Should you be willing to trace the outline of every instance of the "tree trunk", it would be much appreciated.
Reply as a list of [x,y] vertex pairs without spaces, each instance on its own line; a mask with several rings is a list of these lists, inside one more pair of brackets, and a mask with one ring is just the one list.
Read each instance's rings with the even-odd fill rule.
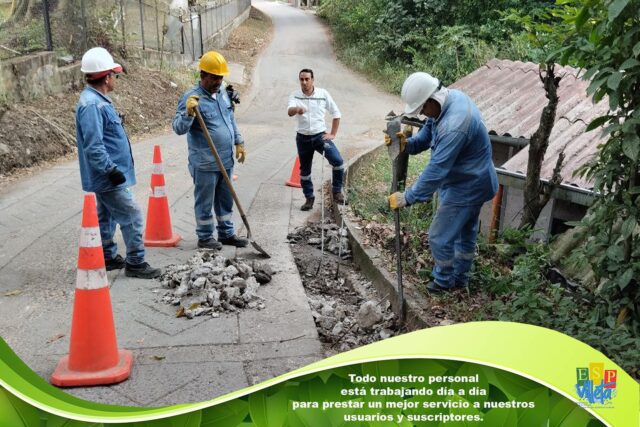
[[[541,211],[549,200],[551,192],[542,192],[540,178],[542,164],[549,144],[549,138],[554,125],[558,100],[557,91],[561,77],[556,77],[554,73],[554,63],[547,63],[545,69],[539,72],[540,79],[543,83],[548,103],[542,110],[540,124],[530,140],[527,172],[524,189],[524,199],[523,214],[519,228],[534,227]],[[559,175],[562,159],[560,159],[554,171],[554,178],[551,183],[557,185],[563,180]]]

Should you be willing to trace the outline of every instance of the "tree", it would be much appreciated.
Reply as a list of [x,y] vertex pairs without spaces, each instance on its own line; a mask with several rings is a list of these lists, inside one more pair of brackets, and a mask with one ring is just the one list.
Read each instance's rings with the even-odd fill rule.
[[533,228],[542,210],[548,202],[553,188],[561,183],[562,179],[560,173],[565,153],[560,153],[556,164],[551,182],[551,188],[543,191],[540,179],[542,165],[549,143],[549,138],[555,123],[556,111],[559,99],[557,93],[558,88],[562,77],[555,74],[555,66],[554,62],[549,62],[539,71],[539,77],[543,84],[548,103],[542,110],[540,124],[529,141],[528,163],[524,189],[524,203],[522,219],[519,228]]
[[597,103],[607,95],[609,102],[609,113],[594,120],[586,130],[592,130],[605,126],[604,133],[609,139],[599,147],[598,156],[580,170],[580,174],[593,180],[596,200],[582,223],[592,233],[583,249],[599,282],[596,292],[607,308],[604,319],[610,325],[629,323],[636,333],[640,332],[640,236],[637,231],[640,217],[640,83],[640,0],[574,0],[567,4],[565,18],[572,21],[574,26],[564,47],[554,55],[563,63],[574,59],[586,72],[583,77],[592,81],[587,91]]
[[[562,76],[556,74],[555,62],[549,57],[545,63],[540,65],[539,77],[543,85],[548,102],[541,112],[540,123],[530,139],[528,150],[528,163],[524,189],[524,202],[522,218],[518,228],[534,228],[538,218],[541,212],[550,199],[553,188],[559,185],[562,181],[561,170],[564,157],[563,151],[559,154],[550,183],[550,188],[543,188],[540,181],[541,169],[549,143],[549,139],[555,123],[557,106],[559,101],[557,93]],[[503,14],[506,20],[521,26],[528,32],[530,42],[534,47],[548,54],[563,43],[569,24],[561,17],[561,13],[567,10],[556,7],[546,5],[534,8],[526,15],[521,15],[519,10],[511,10],[507,13]]]

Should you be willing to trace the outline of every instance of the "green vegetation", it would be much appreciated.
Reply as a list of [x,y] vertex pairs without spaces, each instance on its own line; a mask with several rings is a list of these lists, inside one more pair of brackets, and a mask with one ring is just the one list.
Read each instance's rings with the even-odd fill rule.
[[409,73],[420,70],[432,73],[446,83],[451,83],[482,65],[494,57],[526,61],[542,62],[545,57],[544,50],[557,47],[555,39],[548,39],[549,45],[543,49],[532,44],[525,23],[512,23],[505,17],[519,15],[541,15],[541,11],[554,3],[549,1],[482,0],[478,1],[443,2],[436,0],[326,0],[321,7],[319,13],[332,27],[340,59],[352,67],[368,75],[388,90],[399,92],[402,82]]
[[[615,321],[600,321],[607,308],[590,289],[581,286],[575,287],[562,282],[549,274],[552,267],[548,244],[528,241],[532,230],[519,230],[505,229],[495,243],[488,243],[482,235],[478,242],[478,252],[471,278],[469,296],[445,295],[436,297],[435,304],[447,312],[447,317],[457,321],[486,320],[497,320],[521,322],[553,329],[569,335],[598,349],[636,378],[640,378],[640,368],[637,364],[637,356],[640,352],[640,339],[628,325],[617,325]],[[394,268],[390,259],[393,252],[393,215],[386,200],[391,180],[391,166],[385,150],[380,150],[350,178],[349,192],[352,210],[367,223],[373,221],[381,225],[364,230],[366,238],[381,248],[389,260],[389,270]],[[419,288],[428,280],[432,263],[427,234],[432,215],[432,203],[414,205],[401,211],[401,222],[405,243],[403,249],[403,275]],[[417,156],[410,156],[408,182],[413,183],[428,161],[428,152]]]

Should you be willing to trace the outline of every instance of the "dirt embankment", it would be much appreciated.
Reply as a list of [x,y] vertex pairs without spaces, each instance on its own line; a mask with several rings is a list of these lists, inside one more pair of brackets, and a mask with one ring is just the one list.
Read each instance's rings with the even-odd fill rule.
[[[75,132],[75,107],[82,88],[76,90],[27,102],[0,106],[0,186],[19,177],[33,172],[63,158],[73,158],[76,151]],[[128,73],[117,80],[115,92],[109,93],[118,112],[125,115],[125,127],[133,142],[149,135],[168,130],[179,98],[188,85],[196,81],[195,67],[167,72],[143,68],[135,64],[122,62],[127,68]],[[228,60],[245,66],[245,75],[249,80],[259,53],[272,37],[270,19],[252,7],[249,19],[233,32],[226,48],[220,50]],[[243,93],[250,82],[238,88]]]

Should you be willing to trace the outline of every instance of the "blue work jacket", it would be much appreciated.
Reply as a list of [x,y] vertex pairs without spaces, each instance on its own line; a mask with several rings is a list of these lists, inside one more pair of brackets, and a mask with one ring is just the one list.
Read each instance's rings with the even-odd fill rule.
[[195,118],[186,114],[186,100],[193,95],[199,96],[199,108],[212,139],[225,168],[229,169],[234,165],[233,148],[234,144],[243,144],[243,139],[238,129],[231,103],[223,84],[214,96],[201,86],[197,85],[189,90],[180,98],[173,122],[173,129],[178,136],[187,133],[187,138],[189,154],[189,164],[196,169],[206,171],[219,171],[217,164],[198,122]]
[[[131,147],[120,117],[116,111],[110,98],[91,87],[87,86],[82,92],[76,107],[76,134],[82,186],[83,190],[89,192],[105,192],[134,185],[136,181]],[[126,181],[115,187],[108,179],[108,173],[115,167],[124,174]]]
[[489,136],[478,108],[467,95],[460,91],[451,89],[437,119],[430,118],[415,136],[408,138],[406,150],[410,154],[417,154],[430,148],[432,152],[430,160],[418,179],[405,193],[405,198],[408,204],[428,201],[437,190],[442,203],[461,206],[477,205],[492,199],[497,191],[498,183],[496,171],[492,159],[492,152]]

